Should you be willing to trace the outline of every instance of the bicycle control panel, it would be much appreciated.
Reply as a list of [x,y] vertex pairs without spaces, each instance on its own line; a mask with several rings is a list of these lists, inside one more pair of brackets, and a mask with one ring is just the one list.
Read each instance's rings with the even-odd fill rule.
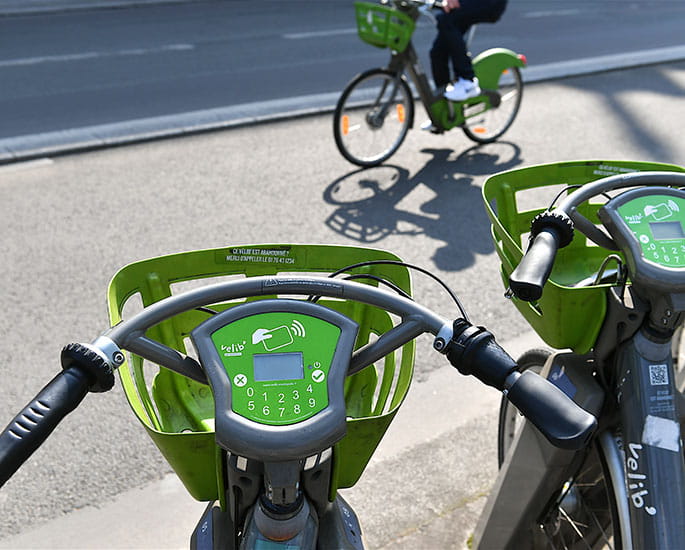
[[228,450],[238,453],[237,447],[276,449],[286,444],[299,455],[321,446],[317,438],[330,439],[331,432],[344,433],[345,423],[344,382],[356,337],[357,325],[348,318],[320,305],[298,300],[261,300],[226,310],[198,326],[191,334],[214,394],[217,438],[225,438]]
[[659,286],[683,286],[685,267],[685,191],[671,188],[644,187],[628,191],[611,200],[599,210],[599,216],[613,237],[627,256],[632,277],[637,281],[641,279],[646,280],[651,284],[660,282]]

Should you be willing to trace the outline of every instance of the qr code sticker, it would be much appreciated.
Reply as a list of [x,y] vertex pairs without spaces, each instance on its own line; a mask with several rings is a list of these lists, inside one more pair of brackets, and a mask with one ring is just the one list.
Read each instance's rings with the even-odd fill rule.
[[650,382],[652,386],[657,385],[664,385],[668,384],[668,376],[667,365],[663,364],[658,364],[654,365],[649,365]]

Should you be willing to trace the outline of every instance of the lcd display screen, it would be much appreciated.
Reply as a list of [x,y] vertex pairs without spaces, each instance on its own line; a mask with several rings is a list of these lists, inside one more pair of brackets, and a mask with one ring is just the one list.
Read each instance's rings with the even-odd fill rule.
[[649,223],[654,239],[659,240],[663,240],[680,239],[685,238],[685,233],[683,229],[681,221],[670,221],[668,222],[653,222]]
[[255,354],[253,357],[254,379],[258,382],[292,380],[299,380],[304,378],[303,355],[301,352],[289,353]]

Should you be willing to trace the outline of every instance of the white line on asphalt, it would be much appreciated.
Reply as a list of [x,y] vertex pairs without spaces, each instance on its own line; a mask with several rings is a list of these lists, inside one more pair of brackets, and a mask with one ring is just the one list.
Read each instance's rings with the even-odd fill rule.
[[531,12],[524,13],[523,17],[530,18],[538,18],[545,17],[562,16],[577,15],[581,13],[581,9],[562,9],[558,10],[543,10]]
[[85,52],[73,54],[50,55],[22,58],[4,60],[0,60],[0,67],[27,66],[48,63],[67,62],[108,57],[129,56],[162,53],[177,51],[193,50],[195,46],[191,44],[170,44],[152,48],[136,48],[111,51],[112,52],[103,51]]
[[357,33],[357,28],[347,28],[345,29],[327,30],[319,31],[315,31],[296,33],[288,33],[283,35],[283,38],[290,39],[302,39],[319,37],[323,36],[338,35],[353,34]]

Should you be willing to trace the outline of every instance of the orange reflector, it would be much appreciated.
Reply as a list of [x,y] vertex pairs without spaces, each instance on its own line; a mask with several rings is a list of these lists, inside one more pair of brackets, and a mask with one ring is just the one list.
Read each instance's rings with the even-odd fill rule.
[[502,74],[506,74],[505,75],[509,73],[509,69],[504,69],[502,73]]
[[404,105],[402,104],[397,104],[396,109],[399,122],[404,123],[405,119],[405,112]]
[[471,129],[476,133],[481,134],[483,134],[487,132],[487,131],[485,127],[479,126]]
[[349,116],[347,115],[343,115],[341,120],[342,132],[343,135],[347,135],[349,132]]

